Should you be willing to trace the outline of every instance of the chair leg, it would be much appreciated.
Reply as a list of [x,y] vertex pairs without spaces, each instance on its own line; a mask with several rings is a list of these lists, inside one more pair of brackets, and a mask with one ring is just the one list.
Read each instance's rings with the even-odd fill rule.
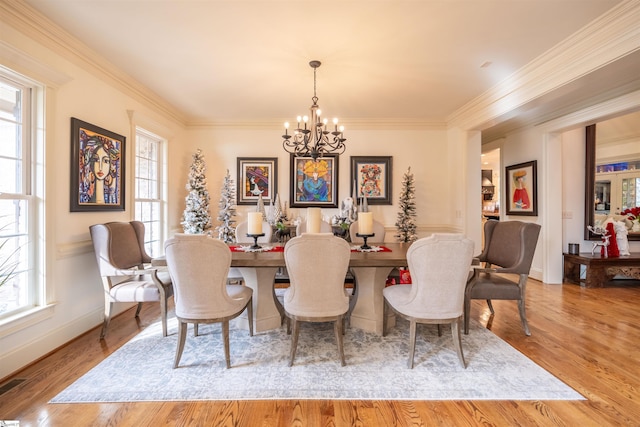
[[387,325],[388,321],[387,320],[389,308],[388,306],[388,302],[384,298],[383,307],[383,317],[382,336],[386,336],[387,330]]
[[299,333],[299,322],[294,318],[290,319],[290,321],[292,324],[292,338],[291,343],[290,356],[289,367],[293,366],[293,362],[295,357]]
[[230,359],[229,336],[229,322],[230,321],[226,320],[222,322],[223,337],[226,366],[227,370],[231,367],[230,363]]
[[[165,298],[161,298],[160,304],[161,312],[161,318],[163,333],[163,337],[165,337],[168,335],[167,320],[167,299]],[[139,307],[142,306],[140,302]]]
[[182,321],[178,318],[178,341],[174,363],[173,369],[177,368],[183,352],[186,339],[187,331],[187,323]]
[[518,306],[520,314],[522,324],[526,335],[529,336],[531,335],[526,317],[525,307],[525,303],[524,299],[520,299],[519,301],[518,299]]
[[248,302],[247,307],[247,315],[249,324],[249,328],[250,336],[253,336],[253,312],[252,297],[251,297]]
[[416,339],[416,331],[417,323],[413,320],[411,320],[410,323],[410,345],[409,343],[410,348],[408,364],[409,369],[412,369],[414,364],[414,358]]
[[470,305],[471,301],[469,297],[465,296],[464,302],[463,319],[464,317],[463,323],[464,321],[464,334],[467,335],[469,334],[470,310]]
[[135,312],[135,317],[138,318],[142,307],[142,302],[139,302],[137,305],[136,314]]
[[495,313],[492,303],[493,302],[489,299],[486,300],[486,301],[492,315],[496,314]]
[[199,335],[199,325],[196,323],[194,323],[194,337],[200,336]]
[[452,336],[455,348],[462,366],[462,367],[466,369],[466,364],[463,353],[461,341],[460,326],[460,319],[457,319],[451,324]]
[[340,356],[341,366],[345,366],[345,360],[343,344],[343,316],[339,316],[337,320],[334,322],[335,324],[334,328],[336,337],[339,356]]
[[107,333],[108,327],[110,322],[111,314],[113,306],[114,303],[110,301],[106,300],[105,301],[104,314],[104,318],[103,325],[100,336],[100,339],[104,339]]
[[437,325],[438,335],[440,338],[442,335],[442,326],[443,325],[439,324]]

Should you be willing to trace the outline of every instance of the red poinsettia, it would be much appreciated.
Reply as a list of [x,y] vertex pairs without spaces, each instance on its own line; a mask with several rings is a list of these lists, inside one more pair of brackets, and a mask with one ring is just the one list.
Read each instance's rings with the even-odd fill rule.
[[625,210],[621,212],[621,215],[627,215],[628,219],[634,221],[632,220],[636,220],[640,218],[640,207],[634,207]]

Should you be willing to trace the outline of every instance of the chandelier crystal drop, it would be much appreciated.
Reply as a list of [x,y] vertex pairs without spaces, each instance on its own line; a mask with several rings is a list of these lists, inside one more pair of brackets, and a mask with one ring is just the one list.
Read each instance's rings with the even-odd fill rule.
[[297,126],[289,135],[289,123],[285,121],[285,134],[282,136],[283,140],[283,148],[289,153],[303,157],[311,157],[315,162],[325,154],[332,154],[341,155],[346,149],[344,142],[346,140],[343,135],[344,126],[338,126],[338,119],[334,117],[333,122],[334,131],[329,130],[328,119],[321,119],[321,111],[317,103],[318,99],[316,95],[316,70],[321,65],[321,61],[313,60],[309,64],[314,70],[314,95],[312,98],[313,103],[310,109],[311,116],[297,116]]

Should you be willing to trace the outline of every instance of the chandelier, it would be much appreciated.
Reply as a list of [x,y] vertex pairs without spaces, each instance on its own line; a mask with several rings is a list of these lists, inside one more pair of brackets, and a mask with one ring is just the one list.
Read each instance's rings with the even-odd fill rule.
[[285,121],[285,134],[281,136],[284,139],[283,144],[283,148],[289,153],[299,156],[311,157],[314,161],[326,154],[335,154],[339,155],[345,152],[346,147],[344,143],[346,140],[343,136],[344,126],[338,126],[338,118],[333,119],[334,130],[330,132],[327,118],[321,119],[321,111],[317,103],[318,99],[316,95],[316,70],[321,65],[321,61],[313,60],[309,64],[314,70],[314,95],[312,98],[313,103],[310,108],[311,116],[297,116],[297,128],[293,130],[293,134],[289,135],[289,123]]

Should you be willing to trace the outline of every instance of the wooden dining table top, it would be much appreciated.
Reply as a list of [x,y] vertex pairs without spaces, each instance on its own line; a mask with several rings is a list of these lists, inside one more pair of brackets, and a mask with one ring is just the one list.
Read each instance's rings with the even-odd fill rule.
[[[390,250],[389,251],[367,252],[355,251],[351,251],[349,267],[403,267],[407,265],[406,253],[411,243],[384,243],[380,245]],[[231,267],[250,267],[254,268],[281,267],[286,267],[283,251],[273,251],[250,252],[240,251],[232,251]],[[166,259],[163,257],[153,259],[152,264],[158,266],[166,266]],[[273,244],[272,246],[285,246],[281,244]],[[319,252],[317,256],[323,256]]]

